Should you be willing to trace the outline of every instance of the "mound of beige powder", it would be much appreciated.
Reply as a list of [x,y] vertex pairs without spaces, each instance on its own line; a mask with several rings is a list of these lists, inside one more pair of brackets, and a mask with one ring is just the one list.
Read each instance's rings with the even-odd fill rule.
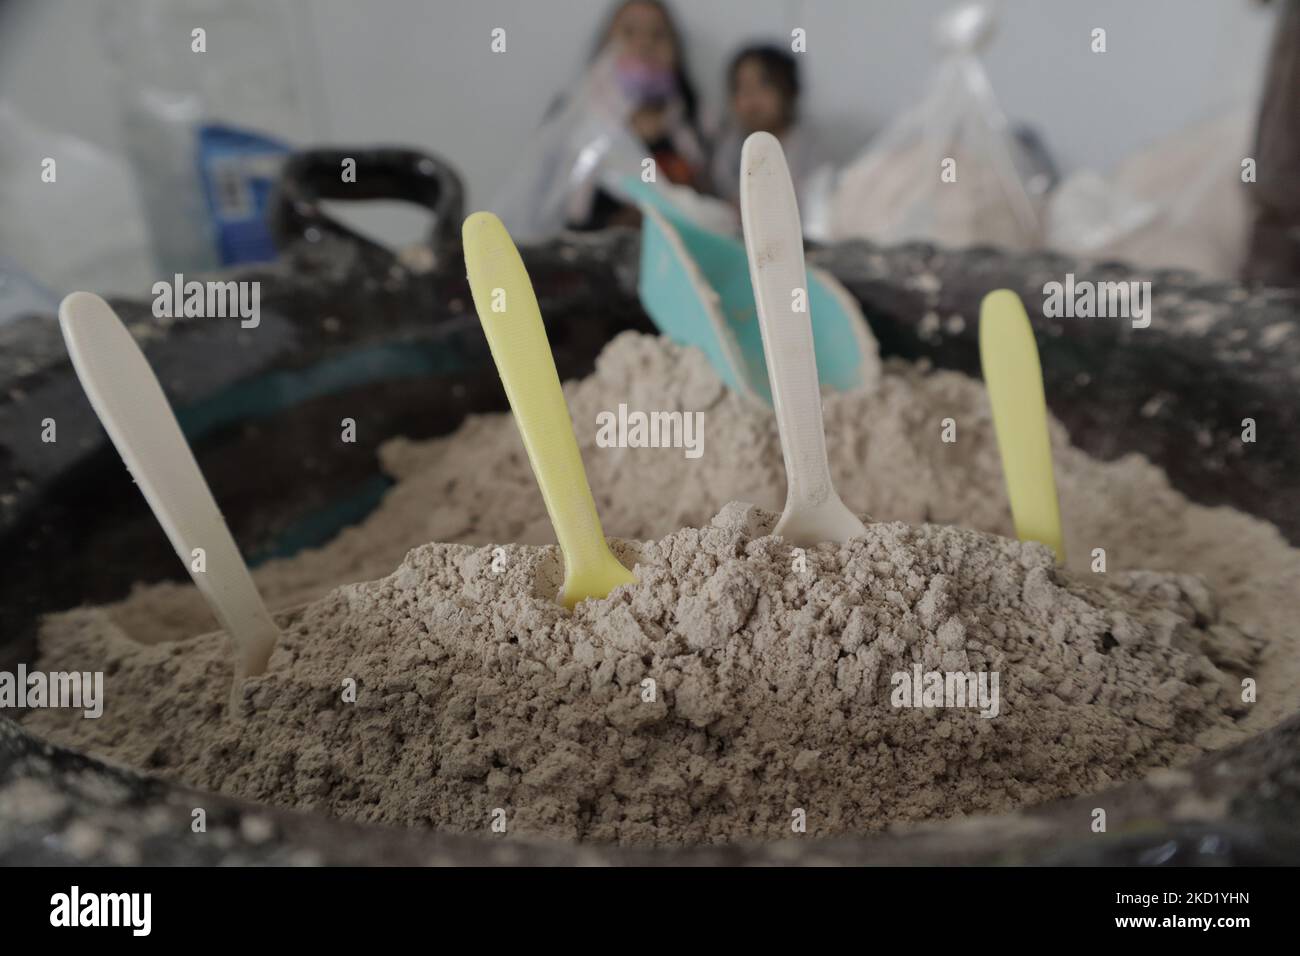
[[[631,540],[651,540],[707,523],[727,501],[742,500],[779,512],[784,502],[786,477],[772,410],[726,390],[702,353],[653,336],[625,333],[607,345],[590,377],[564,387],[605,533]],[[1255,676],[1262,692],[1248,714],[1214,741],[1221,745],[1268,726],[1300,707],[1300,634],[1292,625],[1299,610],[1300,550],[1290,548],[1274,526],[1234,510],[1196,506],[1170,487],[1164,473],[1138,454],[1103,463],[1071,446],[1064,428],[1050,425],[1069,568],[1092,574],[1095,549],[1104,549],[1107,572],[1150,569],[1200,576],[1215,596],[1222,618],[1264,641]],[[1014,537],[984,383],[961,374],[891,360],[860,392],[827,392],[823,410],[834,485],[850,508],[879,520],[947,524]],[[509,414],[472,415],[456,433],[427,442],[392,441],[382,449],[382,464],[398,483],[364,522],[341,533],[327,546],[256,568],[253,575],[271,607],[289,608],[323,596],[332,586],[386,577],[411,549],[432,541],[473,544],[551,544],[554,536],[513,419]],[[106,612],[123,631],[139,641],[182,639],[217,627],[196,589],[187,583],[144,586]],[[682,410],[703,412],[703,454],[688,459],[679,448],[598,448],[597,416],[622,404],[640,411]],[[944,419],[954,421],[956,442],[942,441]]]
[[[789,836],[800,817],[808,835],[873,831],[893,823],[1000,811],[1098,787],[1198,755],[1209,737],[1244,713],[1238,679],[1255,664],[1257,642],[1223,620],[1204,584],[1192,576],[1140,572],[1099,575],[1058,570],[1047,547],[950,527],[871,522],[866,538],[799,551],[769,534],[775,515],[734,503],[703,527],[616,549],[638,581],[566,612],[555,600],[560,563],[556,547],[425,545],[382,580],[340,588],[293,615],[266,675],[246,682],[237,719],[225,719],[229,652],[222,634],[142,647],[95,608],[63,614],[46,629],[44,666],[103,670],[109,675],[104,716],[90,721],[56,709],[32,712],[25,724],[40,734],[195,786],[363,821],[490,833],[494,821],[515,835],[639,844],[675,844]],[[997,675],[993,696],[937,708],[898,697],[899,676],[943,671]]]
[[[237,721],[224,711],[230,676],[225,640],[191,585],[143,585],[122,603],[51,616],[40,635],[42,669],[105,670],[105,716],[95,721],[48,709],[24,715],[36,734],[191,785],[360,820],[478,832],[504,822],[510,834],[644,844],[787,836],[801,813],[808,833],[864,832],[897,823],[1003,810],[1091,790],[1186,760],[1270,725],[1300,706],[1300,639],[1293,627],[1300,556],[1272,526],[1230,509],[1197,507],[1169,487],[1165,475],[1137,454],[1103,464],[1072,447],[1059,423],[1051,431],[1069,560],[1057,570],[1044,547],[1014,542],[984,385],[959,374],[891,361],[858,392],[826,394],[825,420],[833,478],[847,505],[874,517],[865,540],[798,553],[766,532],[784,500],[784,466],[772,411],[727,391],[699,352],[631,333],[609,344],[591,377],[565,387],[601,519],[640,583],[567,613],[554,600],[560,565],[548,519],[511,416],[477,415],[444,439],[387,444],[382,464],[398,481],[377,511],[323,548],[257,568],[255,578],[286,627],[268,674],[246,684]],[[676,448],[599,448],[596,417],[623,403],[633,410],[702,412],[704,453],[695,459]],[[897,674],[998,674],[997,708],[896,706]],[[1258,700],[1242,702],[1242,678],[1258,683]],[[942,441],[946,418],[955,425],[956,442]]]

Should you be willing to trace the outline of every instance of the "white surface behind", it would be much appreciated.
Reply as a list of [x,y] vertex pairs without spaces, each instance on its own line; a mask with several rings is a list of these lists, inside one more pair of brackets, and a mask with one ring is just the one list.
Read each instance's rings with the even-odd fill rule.
[[[519,146],[552,99],[575,76],[609,7],[603,0],[285,0],[300,26],[295,49],[287,53],[304,91],[310,125],[319,140],[343,144],[388,142],[418,145],[446,156],[465,176],[472,205],[486,203],[508,170]],[[1186,124],[1253,101],[1271,34],[1273,9],[1250,0],[1005,0],[1000,28],[985,61],[1007,114],[1038,126],[1065,171],[1087,166],[1108,169],[1130,152]],[[832,158],[847,159],[895,112],[919,98],[935,61],[930,25],[947,0],[681,0],[675,5],[687,35],[693,73],[709,108],[721,107],[722,72],[732,50],[753,38],[787,39],[794,25],[808,30],[809,51],[803,59],[809,119]],[[96,6],[84,0],[11,0],[0,4],[0,94],[45,125],[116,149],[119,142],[108,64],[96,39]],[[508,53],[489,52],[489,31],[498,25],[508,30]],[[1090,53],[1090,30],[1098,25],[1108,30],[1109,53]]]

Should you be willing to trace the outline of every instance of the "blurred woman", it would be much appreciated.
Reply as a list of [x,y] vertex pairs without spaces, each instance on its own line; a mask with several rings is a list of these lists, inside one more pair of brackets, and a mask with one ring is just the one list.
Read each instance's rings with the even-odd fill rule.
[[646,159],[654,159],[656,184],[703,188],[707,175],[707,160],[697,128],[697,98],[687,70],[681,36],[669,10],[661,0],[625,0],[617,5],[596,38],[591,59],[572,88],[557,100],[522,149],[514,170],[491,205],[518,241],[543,240],[564,228],[598,229],[617,224],[637,225],[640,213],[617,194],[629,177],[643,177]]
[[[687,69],[681,34],[671,13],[662,0],[624,0],[613,10],[594,47],[592,76],[599,81],[612,73],[616,96],[606,100],[644,151],[655,160],[656,174],[671,183],[702,189],[706,180],[706,160],[697,124],[698,100]],[[571,227],[594,229],[617,223],[635,223],[640,220],[635,211],[601,188],[596,188],[587,214],[574,217]]]

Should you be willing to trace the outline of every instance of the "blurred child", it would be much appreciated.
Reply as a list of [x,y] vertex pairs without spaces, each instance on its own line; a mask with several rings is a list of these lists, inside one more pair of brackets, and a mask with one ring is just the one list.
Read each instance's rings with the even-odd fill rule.
[[713,185],[717,195],[734,203],[739,201],[739,175],[741,150],[745,138],[753,132],[764,131],[776,136],[781,142],[797,189],[815,167],[814,158],[805,133],[799,122],[800,77],[795,57],[784,49],[771,45],[753,45],[740,50],[732,59],[727,75],[730,115],[721,132],[711,165]]

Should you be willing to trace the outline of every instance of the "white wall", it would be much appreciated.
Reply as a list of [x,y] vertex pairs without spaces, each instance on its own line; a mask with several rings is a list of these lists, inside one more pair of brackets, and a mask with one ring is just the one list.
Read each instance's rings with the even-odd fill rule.
[[[305,109],[319,138],[342,143],[405,142],[443,153],[463,172],[474,204],[486,202],[540,113],[580,66],[608,6],[603,0],[285,0],[296,23],[295,71],[310,94]],[[1161,135],[1235,104],[1250,105],[1265,56],[1274,11],[1251,0],[1005,0],[1000,31],[987,55],[988,70],[1007,113],[1038,125],[1064,168],[1112,165],[1127,153]],[[893,113],[918,98],[934,63],[929,27],[947,0],[678,0],[697,81],[709,102],[718,102],[723,66],[734,47],[752,38],[787,38],[792,26],[804,26],[810,39],[805,69],[810,117],[831,152],[845,158]],[[114,147],[119,141],[105,59],[96,37],[97,6],[84,0],[0,0],[0,92],[43,123]],[[497,25],[508,29],[508,54],[489,53],[489,30]],[[1107,28],[1110,52],[1097,56],[1088,51],[1090,29]]]

